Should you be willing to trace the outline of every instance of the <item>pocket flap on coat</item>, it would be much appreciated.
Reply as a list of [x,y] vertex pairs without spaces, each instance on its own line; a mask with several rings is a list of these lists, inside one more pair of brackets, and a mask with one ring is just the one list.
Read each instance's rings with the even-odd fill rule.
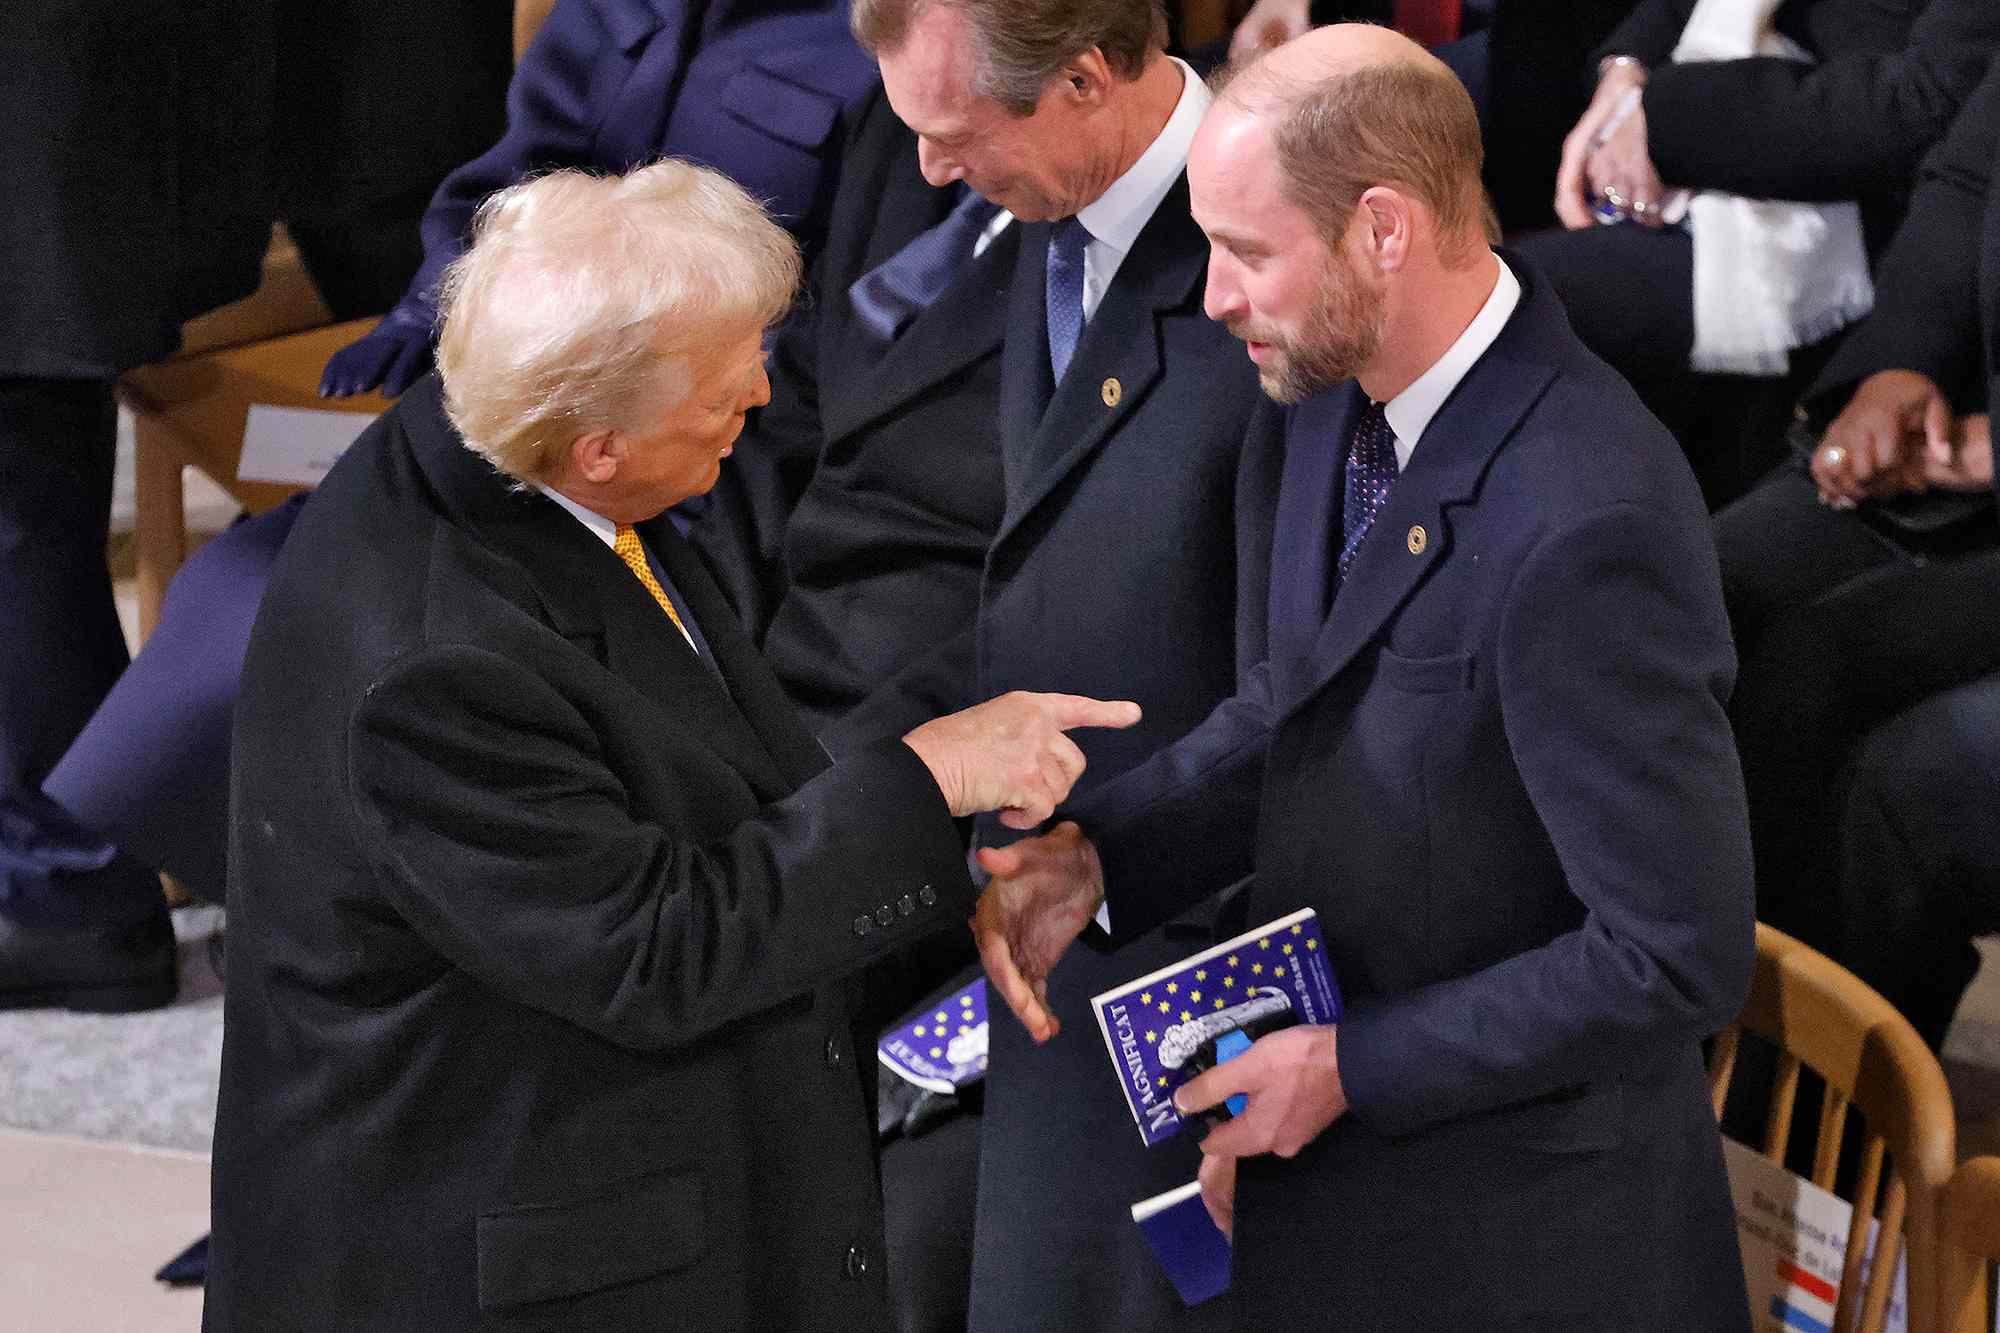
[[811,153],[827,142],[841,111],[839,100],[823,91],[798,83],[755,63],[747,63],[730,76],[721,96],[724,108],[731,117],[766,134]]
[[685,1267],[699,1258],[706,1241],[701,1179],[695,1172],[660,1172],[627,1182],[612,1192],[577,1201],[510,1206],[486,1211],[477,1217],[478,1300],[483,1310],[579,1294]]

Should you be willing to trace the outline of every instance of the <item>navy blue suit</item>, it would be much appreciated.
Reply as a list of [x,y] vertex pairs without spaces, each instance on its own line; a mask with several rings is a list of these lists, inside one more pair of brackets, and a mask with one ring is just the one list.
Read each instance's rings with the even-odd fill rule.
[[[1201,306],[1208,247],[1190,213],[1184,176],[1165,197],[1126,257],[1082,336],[1061,385],[1052,384],[1044,307],[1048,224],[1023,224],[1008,298],[998,413],[1004,510],[983,566],[975,625],[911,666],[822,736],[837,754],[951,708],[1015,688],[1138,700],[1146,716],[1131,730],[1077,733],[1090,765],[1080,785],[1102,782],[1179,738],[1234,690],[1260,642],[1276,450],[1245,451],[1243,435],[1258,398],[1253,366]],[[1117,961],[1078,953],[1055,972],[1050,995],[1065,1031],[1039,1049],[1011,1019],[994,1023],[981,1143],[970,1318],[974,1331],[1227,1327],[1228,1311],[1216,1305],[1185,1312],[1129,1218],[1129,1204],[1191,1180],[1197,1164],[1191,1143],[1144,1149],[1088,1015],[1088,996],[1196,949],[1210,938],[1206,921],[1151,936]],[[989,844],[1015,836],[989,822],[979,834]]]
[[1114,930],[1137,932],[1254,867],[1249,920],[1315,907],[1347,1002],[1338,1055],[1351,1110],[1293,1160],[1246,1159],[1238,1181],[1235,1257],[1246,1318],[1261,1328],[1351,1312],[1368,1327],[1748,1328],[1734,1223],[1697,1042],[1734,1016],[1747,987],[1752,950],[1751,869],[1740,779],[1724,708],[1735,666],[1701,497],[1672,440],[1615,375],[1578,343],[1543,278],[1516,262],[1526,292],[1509,323],[1432,420],[1328,608],[1330,553],[1340,532],[1341,454],[1360,391],[1350,384],[1259,420],[1286,443],[1269,608],[1270,655],[1246,689],[1180,745],[1074,807],[1103,850]]
[[563,0],[552,11],[518,66],[508,97],[508,129],[497,145],[445,178],[422,221],[426,259],[399,308],[428,320],[435,281],[462,250],[471,218],[484,197],[536,170],[577,165],[616,173],[669,154],[723,171],[744,186],[812,249],[823,234],[838,169],[842,112],[874,86],[875,67],[850,34],[845,0],[797,0],[786,4],[732,0]]

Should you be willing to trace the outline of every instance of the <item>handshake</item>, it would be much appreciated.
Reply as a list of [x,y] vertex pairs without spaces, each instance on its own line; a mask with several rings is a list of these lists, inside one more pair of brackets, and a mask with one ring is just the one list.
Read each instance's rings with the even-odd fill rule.
[[[1084,755],[1064,732],[1077,727],[1128,727],[1140,719],[1138,705],[1065,695],[1014,692],[919,726],[902,738],[931,771],[954,817],[996,809],[1007,828],[1033,829],[1049,818],[1085,769]],[[1095,915],[1103,898],[1102,872],[1095,850],[1074,823],[1063,823],[1044,836],[977,852],[980,865],[992,877],[979,901],[971,924],[990,983],[1039,1043],[1048,1041],[1060,1028],[1047,1004],[1046,979],[1068,946]]]

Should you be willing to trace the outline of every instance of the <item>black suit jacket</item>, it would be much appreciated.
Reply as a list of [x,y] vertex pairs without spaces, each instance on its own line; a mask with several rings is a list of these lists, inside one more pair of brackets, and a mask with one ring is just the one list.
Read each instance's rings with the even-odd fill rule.
[[[906,671],[828,734],[834,751],[896,733],[914,718],[1012,689],[1054,690],[1139,701],[1146,717],[1132,730],[1076,733],[1089,762],[1082,790],[1123,770],[1184,733],[1233,690],[1261,629],[1276,451],[1246,453],[1241,440],[1259,391],[1241,345],[1201,312],[1208,245],[1190,216],[1184,177],[1157,208],[1088,324],[1060,389],[1051,385],[1044,309],[1047,224],[1024,225],[1007,305],[1000,414],[1005,507],[979,579],[977,624]],[[1049,1046],[1035,1049],[1016,1022],[995,1021],[982,1138],[970,1326],[998,1331],[1223,1326],[1231,1315],[1222,1305],[1184,1312],[1129,1219],[1130,1204],[1191,1179],[1197,1162],[1190,1142],[1144,1149],[1087,1008],[1088,996],[1206,944],[1208,918],[1156,933],[1116,963],[1076,954],[1053,977],[1050,996],[1065,1029]],[[1013,836],[989,823],[983,842]]]
[[884,340],[858,319],[848,294],[851,284],[947,216],[955,195],[926,185],[917,166],[917,142],[878,90],[864,103],[847,149],[825,249],[814,270],[809,293],[778,339],[771,363],[772,401],[749,426],[692,538],[758,640],[794,702],[816,728],[832,723],[922,654],[969,626],[978,603],[981,569],[1003,511],[998,410],[1006,293],[1021,229],[1012,225],[893,341]]
[[929,928],[964,920],[972,901],[956,831],[925,769],[897,742],[828,765],[695,559],[663,519],[640,527],[713,649],[716,672],[696,658],[614,554],[548,499],[512,488],[457,441],[433,378],[421,382],[334,468],[282,553],[249,650],[234,746],[227,1027],[217,1129],[213,1251],[206,1328],[518,1329],[883,1327],[878,1197],[860,1071],[874,1062],[852,1037],[843,976]]
[[1649,149],[1663,179],[1671,185],[1723,190],[1753,196],[1819,201],[1861,199],[1877,242],[1885,239],[1916,160],[1944,131],[1982,76],[2000,40],[2000,8],[1985,0],[1790,0],[1777,13],[1777,27],[1813,55],[1816,65],[1770,57],[1683,64],[1668,63],[1694,0],[1643,0],[1597,52],[1633,54],[1654,66],[1644,93]]
[[1752,948],[1751,867],[1740,775],[1723,706],[1734,667],[1706,515],[1679,450],[1615,375],[1580,346],[1544,280],[1516,260],[1524,301],[1426,429],[1329,609],[1328,566],[1340,520],[1340,455],[1360,393],[1345,385],[1259,422],[1288,439],[1270,596],[1271,655],[1244,692],[1183,742],[1074,809],[1103,851],[1114,931],[1136,930],[1255,865],[1249,920],[1315,907],[1346,1003],[1338,1054],[1351,1110],[1292,1160],[1247,1159],[1238,1180],[1234,1258],[1247,1318],[1260,1327],[1306,1326],[1350,1309],[1365,1327],[1747,1329],[1731,1206],[1696,1043],[1735,1015],[1747,985]]

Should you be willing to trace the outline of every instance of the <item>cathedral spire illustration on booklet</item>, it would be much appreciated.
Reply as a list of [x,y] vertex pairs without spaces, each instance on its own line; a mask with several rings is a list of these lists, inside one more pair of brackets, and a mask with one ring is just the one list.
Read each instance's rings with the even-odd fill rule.
[[1314,911],[1303,909],[1093,998],[1093,1011],[1143,1141],[1149,1146],[1177,1134],[1185,1123],[1172,1104],[1172,1091],[1265,1033],[1295,1024],[1337,1023],[1342,1005]]

